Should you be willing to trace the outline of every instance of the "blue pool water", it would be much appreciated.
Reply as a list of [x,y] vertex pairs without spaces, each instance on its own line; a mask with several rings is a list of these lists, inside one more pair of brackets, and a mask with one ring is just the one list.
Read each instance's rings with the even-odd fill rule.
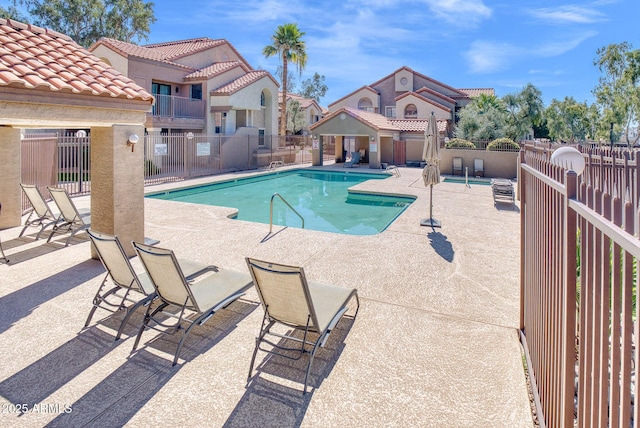
[[[278,193],[301,214],[305,221],[304,228],[308,229],[355,235],[370,235],[379,233],[386,229],[415,198],[355,193],[349,193],[347,189],[363,181],[388,178],[388,175],[300,170],[286,172],[277,173],[148,195],[147,197],[209,205],[230,207],[239,209],[236,219],[269,224],[270,199],[274,193]],[[302,223],[299,217],[276,196],[273,207],[273,225],[301,227]]]
[[[469,185],[475,184],[476,185],[483,185],[490,186],[491,182],[488,180],[473,179],[469,179],[468,182]],[[465,183],[465,179],[463,178],[445,177],[444,180],[445,182],[466,184]]]

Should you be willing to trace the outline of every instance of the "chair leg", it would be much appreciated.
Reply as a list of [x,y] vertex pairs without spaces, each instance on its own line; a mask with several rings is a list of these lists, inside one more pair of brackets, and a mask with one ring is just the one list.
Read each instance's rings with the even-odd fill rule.
[[150,314],[152,306],[151,303],[148,307],[146,312],[142,323],[140,327],[133,346],[132,353],[136,350],[142,335],[148,322],[151,318]]
[[152,301],[155,299],[156,295],[151,295],[142,300],[138,302],[134,305],[126,309],[126,314],[122,321],[120,325],[116,336],[115,341],[119,340],[122,334],[124,327],[127,323],[132,314],[136,311],[138,307],[148,305],[150,306]]
[[309,361],[306,372],[305,377],[303,393],[304,396],[307,392],[308,379],[313,361],[314,359],[315,353],[321,341],[319,337],[318,339],[314,345],[313,349],[310,354]]

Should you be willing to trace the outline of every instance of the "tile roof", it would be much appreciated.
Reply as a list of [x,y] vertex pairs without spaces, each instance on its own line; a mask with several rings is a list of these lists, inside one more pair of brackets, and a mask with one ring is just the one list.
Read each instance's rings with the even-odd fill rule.
[[248,73],[231,82],[211,91],[210,94],[213,95],[231,95],[239,90],[244,88],[257,81],[264,77],[268,77],[273,80],[276,85],[278,84],[273,78],[270,73],[264,70],[256,70]]
[[77,44],[68,36],[50,30],[5,19],[0,19],[0,87],[5,86],[32,89],[36,88],[56,92],[63,92],[150,101],[154,98],[132,80],[123,75]]
[[[319,107],[318,108],[322,109],[322,107],[317,104],[314,98],[306,98],[302,96],[295,94],[291,93],[287,93],[287,97],[289,100],[293,100],[298,101],[301,107],[301,108],[305,109],[315,104]],[[281,100],[284,93],[280,92],[279,93],[279,100]]]
[[494,88],[469,88],[465,89],[459,89],[459,91],[461,91],[468,95],[470,97],[476,97],[480,95],[480,94],[495,95],[495,91]]
[[[426,119],[389,119],[389,122],[398,128],[403,132],[424,132],[427,126],[428,120]],[[438,120],[436,121],[439,132],[446,132],[449,121],[447,120]]]
[[204,37],[191,39],[159,43],[140,46],[108,38],[102,38],[89,49],[92,51],[98,46],[102,44],[126,57],[130,56],[157,61],[178,66],[195,71],[192,67],[179,63],[179,59],[199,52],[208,49],[226,44],[238,57],[248,70],[254,70],[248,63],[230,43],[225,39],[211,39]]
[[229,70],[239,66],[242,67],[245,72],[249,72],[250,71],[242,62],[238,61],[226,61],[222,62],[215,63],[209,66],[184,76],[184,80],[204,79],[209,78],[218,74]]
[[313,129],[322,124],[343,113],[345,113],[354,118],[377,130],[385,130],[400,131],[400,129],[384,116],[380,114],[358,109],[347,107],[342,107],[342,108],[320,120],[311,126],[310,129]]
[[147,45],[143,47],[163,54],[165,59],[174,59],[213,47],[229,43],[224,39],[211,39],[204,37],[177,41],[173,41]]
[[416,94],[421,94],[424,92],[426,92],[446,101],[453,103],[455,103],[455,99],[454,99],[443,94],[439,92],[435,91],[430,88],[427,87],[423,87],[414,92],[418,93]]

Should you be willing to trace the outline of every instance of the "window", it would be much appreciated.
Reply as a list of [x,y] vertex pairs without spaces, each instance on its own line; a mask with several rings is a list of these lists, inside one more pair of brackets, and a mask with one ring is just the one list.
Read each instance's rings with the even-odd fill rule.
[[192,84],[191,87],[191,99],[197,99],[201,100],[202,98],[202,84]]
[[265,130],[263,129],[259,129],[258,132],[259,132],[258,137],[258,145],[260,146],[264,146],[265,144]]
[[264,92],[261,92],[260,101],[261,108],[262,107],[266,107],[266,98]]
[[394,106],[386,106],[385,109],[385,116],[388,118],[396,119],[396,107]]
[[358,103],[358,109],[363,110],[369,111],[373,111],[373,106],[372,101],[368,98],[364,98],[360,99]]
[[404,116],[406,118],[417,118],[417,108],[414,104],[410,104],[405,107],[405,111]]

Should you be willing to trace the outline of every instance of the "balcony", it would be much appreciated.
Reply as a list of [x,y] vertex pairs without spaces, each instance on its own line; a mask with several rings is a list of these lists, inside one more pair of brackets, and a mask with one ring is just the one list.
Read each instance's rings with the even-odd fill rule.
[[178,126],[188,128],[203,128],[205,124],[205,104],[204,100],[167,95],[155,94],[155,99],[152,107],[152,111],[148,114],[146,127],[176,127]]

